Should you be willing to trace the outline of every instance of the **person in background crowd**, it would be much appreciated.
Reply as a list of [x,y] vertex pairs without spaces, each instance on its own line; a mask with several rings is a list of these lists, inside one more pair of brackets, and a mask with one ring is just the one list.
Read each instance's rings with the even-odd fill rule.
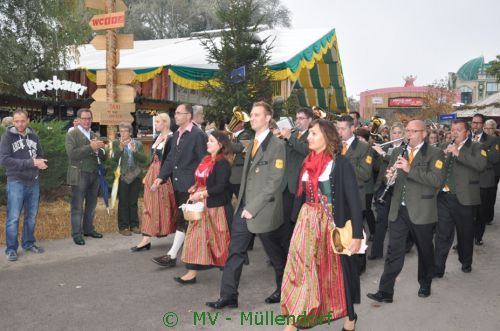
[[205,123],[204,116],[204,111],[203,106],[199,105],[195,105],[191,108],[193,108],[193,118],[192,120],[193,124],[194,124],[204,132],[205,132],[204,121]]
[[[484,127],[483,129],[486,134],[493,136],[497,138],[497,144],[500,143],[499,131],[497,129],[497,125],[496,121],[492,119],[488,119],[485,123]],[[494,167],[495,177],[495,196],[496,198],[497,189],[500,177],[500,162],[497,162]],[[490,224],[493,222],[490,222],[486,224]]]
[[104,149],[104,142],[98,139],[95,133],[90,129],[92,121],[92,112],[87,108],[80,108],[77,113],[79,120],[78,128],[67,133],[65,141],[65,147],[69,160],[67,178],[67,182],[71,187],[72,194],[71,201],[71,218],[72,234],[73,240],[76,245],[86,245],[83,236],[88,236],[99,239],[104,236],[96,231],[93,224],[99,187],[98,170],[98,164],[106,159],[107,155]]
[[[206,155],[206,148],[207,136],[205,132],[201,130],[192,122],[193,114],[193,109],[191,105],[187,104],[180,104],[175,111],[175,120],[179,128],[172,136],[172,146],[168,154],[165,162],[162,166],[159,174],[151,186],[151,191],[155,191],[171,176],[175,195],[176,205],[180,206],[188,201],[189,195],[188,189],[194,184],[194,175],[196,167]],[[153,258],[153,262],[163,267],[173,267],[176,265],[177,255],[184,241],[187,223],[181,211],[176,214],[176,232],[173,244],[167,254],[162,256]]]
[[5,228],[6,234],[6,248],[5,253],[8,261],[17,261],[18,238],[18,229],[21,212],[24,207],[24,220],[22,240],[22,246],[25,251],[36,253],[43,253],[44,249],[36,245],[35,233],[36,217],[38,209],[40,192],[39,179],[39,170],[48,169],[47,160],[43,158],[43,151],[39,138],[32,129],[28,127],[29,123],[28,113],[23,110],[16,110],[13,114],[13,126],[9,127],[2,137],[0,145],[0,164],[6,168],[7,183],[6,187],[7,197],[7,216]]
[[433,146],[434,147],[438,147],[439,143],[439,135],[438,131],[432,129],[428,135],[428,141],[429,145]]
[[68,129],[68,133],[69,132],[78,127],[79,123],[79,121],[78,117],[75,117],[73,120],[72,124],[74,125]]
[[8,127],[12,125],[13,121],[13,117],[9,116],[5,117],[4,117],[1,122],[1,126],[6,127]]
[[497,138],[489,135],[484,132],[483,129],[485,118],[482,114],[477,114],[472,117],[471,134],[471,138],[473,142],[480,142],[487,154],[487,165],[484,171],[480,172],[480,188],[481,204],[477,211],[475,229],[475,245],[483,245],[483,237],[486,224],[492,222],[494,217],[494,206],[496,198],[495,193],[496,189],[495,174],[494,168],[500,161],[500,145]]
[[138,234],[142,232],[139,229],[138,204],[138,200],[142,179],[143,168],[147,161],[147,157],[144,152],[142,144],[139,140],[132,138],[132,125],[125,123],[119,123],[119,128],[120,138],[113,141],[112,145],[113,159],[117,162],[120,169],[120,175],[118,191],[118,228],[121,235],[130,236],[132,232]]
[[360,121],[360,113],[356,111],[351,111],[350,113],[349,111],[349,116],[351,116],[353,120],[353,125],[354,129],[355,129],[361,126]]
[[199,270],[204,270],[214,267],[224,267],[229,253],[230,237],[228,225],[233,214],[229,179],[233,155],[229,138],[222,131],[215,131],[208,137],[207,148],[208,154],[197,167],[195,173],[195,184],[189,189],[190,195],[189,199],[194,203],[201,201],[205,206],[201,220],[196,220],[189,222],[183,249],[182,260],[186,265],[188,272],[181,277],[174,277],[175,281],[181,284],[194,284]]
[[131,252],[137,252],[144,249],[149,250],[151,246],[151,237],[164,237],[175,232],[176,225],[175,222],[177,209],[174,192],[170,177],[155,191],[150,190],[153,183],[159,175],[161,167],[172,147],[172,141],[170,129],[170,116],[166,113],[161,113],[154,117],[155,124],[155,128],[159,134],[152,145],[151,150],[152,160],[147,172],[143,180],[144,188],[143,214],[141,231],[143,235],[141,242],[137,245],[131,248]]

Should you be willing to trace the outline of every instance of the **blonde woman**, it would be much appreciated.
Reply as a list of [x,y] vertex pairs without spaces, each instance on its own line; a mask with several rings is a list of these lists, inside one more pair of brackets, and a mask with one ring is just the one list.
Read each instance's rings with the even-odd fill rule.
[[141,229],[143,236],[141,242],[137,245],[131,248],[131,252],[137,252],[144,249],[149,250],[151,246],[151,237],[163,237],[175,232],[175,219],[176,207],[173,187],[169,178],[158,189],[152,192],[151,187],[154,181],[157,177],[169,151],[171,146],[170,139],[170,116],[165,113],[161,113],[154,118],[156,130],[159,134],[153,144],[151,152],[152,157],[152,161],[145,177],[143,181],[144,185],[144,201],[142,223]]

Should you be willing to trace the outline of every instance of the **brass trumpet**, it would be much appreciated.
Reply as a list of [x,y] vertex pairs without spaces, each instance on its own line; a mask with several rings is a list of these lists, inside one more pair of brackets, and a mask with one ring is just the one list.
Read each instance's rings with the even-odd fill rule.
[[235,106],[233,109],[233,116],[228,124],[225,125],[225,131],[226,135],[230,136],[234,133],[234,129],[242,122],[249,122],[250,118],[248,114],[242,110],[243,109],[239,106]]
[[375,141],[379,142],[379,143],[384,141],[384,137],[380,134],[378,133],[379,127],[386,124],[386,123],[385,119],[382,118],[377,116],[373,116],[371,117],[372,127],[370,132],[370,136],[372,136],[375,140]]

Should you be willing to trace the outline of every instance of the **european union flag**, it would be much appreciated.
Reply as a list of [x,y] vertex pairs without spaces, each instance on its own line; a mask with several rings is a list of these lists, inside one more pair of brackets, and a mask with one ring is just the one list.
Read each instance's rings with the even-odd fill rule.
[[243,82],[245,78],[246,73],[245,68],[245,66],[241,66],[241,67],[234,69],[230,74],[230,80],[235,84]]

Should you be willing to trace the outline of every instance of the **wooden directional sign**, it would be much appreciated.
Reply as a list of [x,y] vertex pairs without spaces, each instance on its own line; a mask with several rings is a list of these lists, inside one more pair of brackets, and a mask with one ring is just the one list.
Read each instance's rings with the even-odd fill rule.
[[[85,7],[100,10],[105,10],[105,4],[106,0],[85,0]],[[116,11],[125,11],[128,9],[123,0],[116,0]]]
[[[123,85],[117,85],[116,88],[116,99],[117,103],[133,103],[136,93],[135,88],[131,86]],[[92,98],[96,101],[101,102],[106,102],[106,88],[99,88],[92,94]]]
[[132,123],[134,120],[130,113],[135,112],[135,103],[122,103],[100,102],[93,102],[90,108],[93,114],[94,121],[98,122],[104,125],[116,125],[123,122]]
[[[117,37],[117,49],[133,49],[134,47],[134,41],[133,34],[118,34]],[[96,50],[106,50],[106,36],[104,35],[96,35],[90,43],[93,45]]]
[[89,23],[89,24],[93,30],[103,30],[110,29],[121,28],[125,26],[125,12],[121,11],[122,12],[118,12],[107,14],[97,15],[93,16]]
[[[134,80],[136,76],[135,72],[131,69],[117,69],[116,74],[116,83],[119,84],[131,84]],[[96,84],[99,85],[106,85],[106,71],[104,70],[98,70],[96,76]]]

